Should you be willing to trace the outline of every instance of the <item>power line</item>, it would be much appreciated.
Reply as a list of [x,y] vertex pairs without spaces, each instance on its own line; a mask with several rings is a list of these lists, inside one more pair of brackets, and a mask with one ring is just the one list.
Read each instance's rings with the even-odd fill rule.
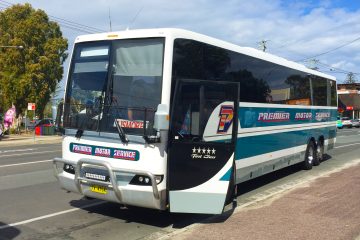
[[[343,72],[341,73],[347,74],[351,72],[352,72],[354,71],[350,71],[335,67],[332,66],[324,63],[318,60],[316,64],[319,65],[324,65],[322,66],[330,69],[337,70],[339,72]],[[290,50],[286,50],[289,52],[291,52],[304,57],[306,59],[304,60],[303,61],[311,59],[306,56],[297,52]],[[356,74],[360,74],[360,73],[354,73]],[[275,42],[273,41],[272,41],[273,43]],[[277,47],[276,49],[278,49]]]
[[[329,32],[339,28],[342,28],[343,27],[351,24],[353,26],[355,21],[357,24],[358,20],[357,18],[356,20],[352,20],[344,24],[341,24],[334,27],[326,30],[327,31],[323,31],[323,33]],[[282,45],[279,46],[273,49],[274,50],[280,49],[286,47],[293,45],[302,41],[306,39],[305,38],[301,38],[294,41],[291,41]]]
[[344,47],[349,45],[355,42],[360,40],[360,37],[357,38],[347,43],[341,45],[337,47],[322,53],[309,57],[308,57],[304,59],[297,60],[296,62],[304,61],[310,59],[324,55],[337,50]]
[[319,61],[318,63],[319,65],[323,65],[325,67],[330,68],[330,71],[335,71],[339,73],[345,73],[343,74],[353,73],[357,75],[359,75],[360,73],[351,71],[348,71],[340,68],[334,67],[330,65],[323,63]]
[[131,29],[130,28],[134,23],[141,12],[142,12],[143,8],[144,7],[141,7],[136,14],[132,20],[127,28],[127,29]]
[[105,30],[97,28],[92,27],[78,23],[74,22],[61,18],[50,15],[48,15],[49,17],[58,20],[56,21],[60,21],[67,24],[74,25],[80,27],[84,27],[92,31],[99,32],[105,32]]
[[[65,28],[71,29],[75,31],[86,33],[90,33],[104,32],[105,30],[92,27],[82,24],[67,20],[63,18],[55,17],[57,16],[48,15],[50,19],[51,20],[56,22],[61,26]],[[0,3],[2,6],[9,7],[13,6],[14,4],[8,2],[3,0],[0,0]]]

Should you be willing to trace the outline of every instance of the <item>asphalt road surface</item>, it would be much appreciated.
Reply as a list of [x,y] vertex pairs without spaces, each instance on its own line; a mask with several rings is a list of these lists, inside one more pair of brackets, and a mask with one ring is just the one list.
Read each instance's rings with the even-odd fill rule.
[[[0,144],[0,239],[129,239],[155,239],[176,233],[181,234],[181,230],[188,228],[199,222],[224,221],[221,217],[215,217],[207,215],[187,214],[172,214],[155,210],[139,208],[125,208],[117,204],[94,200],[83,199],[80,195],[66,192],[60,189],[53,174],[51,158],[61,156],[61,143],[54,144],[19,145],[4,146]],[[239,195],[237,199],[237,205],[241,207],[281,193],[302,183],[321,176],[327,172],[333,171],[356,161],[360,155],[360,129],[343,129],[338,131],[336,148],[330,152],[330,157],[319,166],[310,171],[304,171],[295,166],[284,169],[272,174],[239,185]]]

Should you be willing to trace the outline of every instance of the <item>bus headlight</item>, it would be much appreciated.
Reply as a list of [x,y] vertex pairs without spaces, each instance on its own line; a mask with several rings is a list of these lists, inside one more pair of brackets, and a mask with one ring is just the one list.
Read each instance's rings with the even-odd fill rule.
[[73,165],[69,164],[64,164],[63,170],[68,173],[73,174],[75,174],[75,169]]
[[[148,176],[142,175],[135,175],[132,179],[129,184],[136,185],[147,186],[151,186],[152,184],[151,180]],[[157,184],[159,184],[161,183],[163,179],[163,175],[155,175],[155,180]]]

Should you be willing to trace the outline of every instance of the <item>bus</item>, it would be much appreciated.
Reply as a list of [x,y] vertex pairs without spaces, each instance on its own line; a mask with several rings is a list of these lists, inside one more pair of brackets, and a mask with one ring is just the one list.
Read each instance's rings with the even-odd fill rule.
[[233,198],[237,184],[297,163],[308,169],[320,164],[326,152],[334,147],[336,138],[337,96],[335,78],[282,58],[247,47],[242,47],[204,35],[181,29],[147,29],[85,35],[76,38],[70,64],[65,93],[62,117],[64,130],[62,157],[53,159],[55,174],[62,188],[68,191],[79,193],[90,198],[100,199],[126,205],[186,213],[220,214],[229,200]]

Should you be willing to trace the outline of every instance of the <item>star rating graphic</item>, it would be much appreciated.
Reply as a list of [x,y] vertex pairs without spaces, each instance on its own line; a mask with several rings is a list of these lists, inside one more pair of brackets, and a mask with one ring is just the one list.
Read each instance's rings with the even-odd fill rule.
[[210,149],[209,147],[207,148],[204,147],[204,148],[197,147],[199,148],[193,147],[192,152],[194,155],[195,153],[202,154],[210,154],[215,155],[216,151],[214,148]]

